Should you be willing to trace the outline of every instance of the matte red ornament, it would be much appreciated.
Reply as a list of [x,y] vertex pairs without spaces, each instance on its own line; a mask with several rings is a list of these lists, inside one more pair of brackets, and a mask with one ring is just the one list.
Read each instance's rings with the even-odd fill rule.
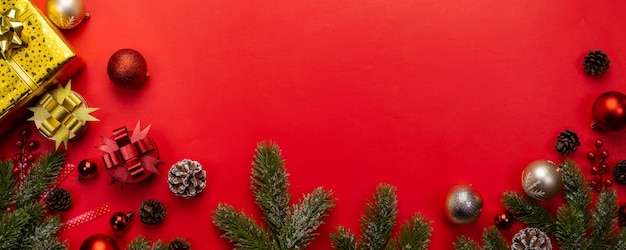
[[88,159],[83,159],[78,165],[79,181],[82,182],[88,179],[91,179],[97,176],[97,164],[94,162]]
[[108,235],[102,234],[96,234],[89,237],[81,244],[80,249],[81,250],[119,250],[120,248],[118,244],[115,240],[115,239]]
[[513,214],[508,211],[505,211],[498,214],[494,217],[494,223],[497,228],[503,230],[510,229],[515,221]]
[[614,91],[609,91],[599,96],[594,102],[592,109],[592,116],[594,120],[591,125],[592,128],[598,128],[609,131],[613,131],[618,130],[626,126],[626,95],[620,92]]
[[143,82],[150,76],[147,72],[147,64],[145,59],[138,51],[131,49],[121,49],[113,54],[108,61],[107,70],[108,75],[112,82],[119,86],[126,88],[136,88],[143,84]]

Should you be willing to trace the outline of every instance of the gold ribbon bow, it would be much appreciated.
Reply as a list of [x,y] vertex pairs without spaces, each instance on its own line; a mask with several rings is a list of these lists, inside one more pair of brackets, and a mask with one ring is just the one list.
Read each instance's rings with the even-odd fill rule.
[[12,8],[3,13],[0,19],[0,54],[4,60],[8,60],[10,58],[12,49],[21,47],[27,44],[21,39],[23,27],[23,23],[16,20],[17,14],[18,9]]
[[68,140],[74,137],[83,128],[87,121],[98,121],[98,119],[90,115],[91,112],[98,110],[98,108],[88,108],[81,98],[75,92],[71,90],[71,80],[65,88],[59,87],[56,92],[56,97],[49,92],[46,92],[39,101],[37,107],[28,108],[34,112],[34,116],[27,120],[39,123],[38,129],[47,136],[55,139],[55,148],[59,147],[61,143],[67,144]]

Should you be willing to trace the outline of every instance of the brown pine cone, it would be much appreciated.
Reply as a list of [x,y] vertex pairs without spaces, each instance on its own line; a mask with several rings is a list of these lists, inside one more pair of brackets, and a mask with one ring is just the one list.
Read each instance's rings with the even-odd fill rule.
[[147,225],[151,225],[160,223],[164,218],[167,212],[165,206],[160,202],[156,200],[147,200],[142,202],[139,208],[138,213],[140,217],[141,221]]
[[613,171],[613,175],[616,182],[620,184],[626,184],[626,160],[621,160],[623,161],[618,162],[614,168]]
[[549,237],[545,233],[540,230],[536,228],[526,228],[521,230],[514,236],[512,241],[511,250],[551,250],[552,246]]
[[206,185],[206,171],[202,169],[202,165],[196,161],[185,159],[179,162],[178,162],[171,167],[168,173],[168,182],[170,190],[177,196],[181,196],[187,198],[195,196],[202,192]]
[[46,198],[46,201],[48,206],[51,211],[66,211],[70,206],[72,202],[72,198],[70,193],[66,189],[60,188],[53,188],[48,194]]
[[191,248],[190,243],[189,243],[183,238],[174,238],[170,243],[168,247],[168,250],[190,250]]
[[558,153],[564,154],[568,154],[572,152],[576,151],[577,147],[581,145],[581,144],[578,137],[576,133],[570,130],[564,130],[566,131],[560,133],[558,137],[554,147]]
[[589,51],[587,56],[584,59],[583,65],[585,73],[586,73],[592,76],[600,75],[604,73],[608,70],[610,64],[610,60],[605,52],[598,50],[593,51]]

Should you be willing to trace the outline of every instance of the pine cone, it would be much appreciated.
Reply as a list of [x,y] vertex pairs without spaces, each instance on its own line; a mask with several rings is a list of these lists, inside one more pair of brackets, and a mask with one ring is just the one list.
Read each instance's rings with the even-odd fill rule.
[[586,73],[592,76],[600,75],[606,72],[609,67],[610,61],[607,55],[603,52],[599,50],[589,51],[587,56],[584,59],[583,65],[585,73]]
[[142,222],[148,225],[151,225],[159,223],[163,220],[165,215],[167,211],[163,204],[156,200],[147,200],[142,202],[139,208],[138,213]]
[[184,238],[174,238],[170,243],[168,247],[168,250],[190,250],[191,248],[190,243],[186,242]]
[[536,228],[526,228],[521,230],[514,236],[512,241],[511,250],[551,250],[552,246],[549,237],[545,233],[540,230]]
[[616,164],[616,165],[613,170],[613,175],[616,182],[620,184],[626,184],[626,160],[623,160]]
[[568,154],[572,152],[576,151],[577,147],[581,145],[581,144],[578,137],[576,133],[570,130],[564,130],[566,131],[560,133],[557,139],[555,146],[554,146],[557,152],[563,154]]
[[171,166],[168,175],[168,181],[170,190],[177,196],[181,196],[187,198],[195,196],[202,192],[206,185],[206,171],[202,170],[202,165],[196,161],[185,159]]
[[60,188],[53,188],[48,194],[46,198],[46,200],[47,204],[51,211],[63,211],[67,210],[70,206],[72,202],[72,198],[70,193],[66,189]]

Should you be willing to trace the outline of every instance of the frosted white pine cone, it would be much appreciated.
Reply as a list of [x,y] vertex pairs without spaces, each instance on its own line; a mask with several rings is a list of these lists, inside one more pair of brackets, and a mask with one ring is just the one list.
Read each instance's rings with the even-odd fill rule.
[[168,173],[168,182],[170,190],[177,196],[181,196],[186,198],[193,197],[201,193],[206,186],[206,171],[202,169],[202,166],[199,162],[187,159],[185,159],[172,165]]
[[521,230],[513,237],[511,249],[514,250],[551,250],[552,246],[549,237],[542,231],[536,228],[526,228]]

